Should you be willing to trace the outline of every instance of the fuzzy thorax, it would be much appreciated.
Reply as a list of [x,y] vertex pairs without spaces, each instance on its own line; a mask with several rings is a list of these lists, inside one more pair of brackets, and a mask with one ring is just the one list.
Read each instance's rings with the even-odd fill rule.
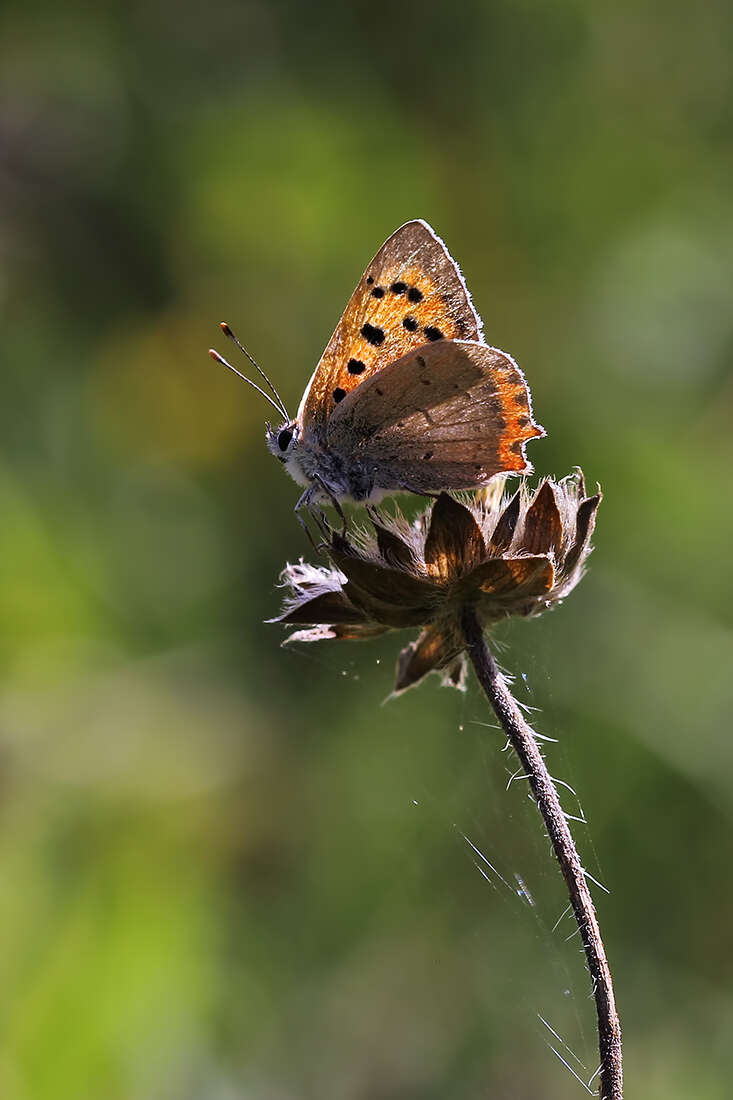
[[381,499],[385,491],[374,492],[375,470],[368,470],[365,464],[354,458],[347,460],[322,444],[301,438],[298,421],[284,424],[278,429],[267,428],[266,440],[269,451],[281,461],[294,481],[301,486],[313,486],[313,498],[326,501],[331,497],[359,502]]

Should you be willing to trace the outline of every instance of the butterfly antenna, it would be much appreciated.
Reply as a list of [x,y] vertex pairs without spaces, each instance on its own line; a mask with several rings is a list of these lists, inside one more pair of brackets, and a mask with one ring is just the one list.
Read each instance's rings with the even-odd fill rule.
[[283,401],[275,387],[269,378],[243,344],[238,339],[229,325],[225,322],[221,322],[220,326],[224,334],[233,342],[252,364],[264,380],[274,395],[286,420],[290,420]]
[[250,385],[259,393],[275,408],[279,415],[284,415],[286,419],[289,419],[284,409],[279,406],[267,392],[250,379],[245,376],[225,359],[214,349],[209,349],[209,355],[217,362],[226,367],[241,379]]

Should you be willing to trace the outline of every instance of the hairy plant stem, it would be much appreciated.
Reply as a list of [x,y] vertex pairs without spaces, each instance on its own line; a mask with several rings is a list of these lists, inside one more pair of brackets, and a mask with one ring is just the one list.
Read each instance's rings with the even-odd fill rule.
[[600,1060],[599,1093],[601,1100],[623,1100],[621,1031],[615,1003],[612,979],[592,899],[578,854],[554,784],[537,743],[488,648],[475,609],[466,606],[462,616],[462,626],[468,653],[477,677],[528,777],[531,789],[544,822],[567,886],[573,911],[581,935],[592,983],[597,1012]]

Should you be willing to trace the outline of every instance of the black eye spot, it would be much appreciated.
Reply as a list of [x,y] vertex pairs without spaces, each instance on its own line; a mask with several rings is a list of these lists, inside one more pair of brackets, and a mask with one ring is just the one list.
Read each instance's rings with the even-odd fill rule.
[[360,374],[366,369],[365,365],[362,361],[352,358],[348,361],[347,368],[348,372],[354,375]]
[[371,294],[374,297],[378,299],[384,297],[385,291],[381,286],[377,286],[372,289]]
[[423,300],[423,295],[421,291],[416,287],[411,287],[408,292],[407,296],[410,301],[415,303],[419,302]]
[[426,336],[429,341],[436,341],[441,339],[445,336],[442,331],[436,327],[432,326],[427,326],[424,330]]
[[390,288],[393,293],[398,294],[403,294],[407,289],[407,284],[401,281],[397,281],[392,284]]
[[430,460],[432,457],[434,452],[432,451],[427,451],[423,456],[423,460]]
[[369,284],[370,285],[374,283],[374,278],[371,276],[367,276],[366,280],[367,284]]
[[338,403],[343,400],[346,395],[346,391],[341,388],[336,388],[333,392],[333,398],[334,402]]
[[367,323],[362,326],[361,335],[371,344],[377,346],[382,344],[385,338],[384,331],[380,328]]
[[413,332],[417,330],[418,324],[417,320],[410,316],[406,316],[402,322],[404,328],[408,331]]
[[292,431],[288,429],[283,429],[278,433],[277,440],[277,445],[282,452],[285,452],[288,448],[293,437]]

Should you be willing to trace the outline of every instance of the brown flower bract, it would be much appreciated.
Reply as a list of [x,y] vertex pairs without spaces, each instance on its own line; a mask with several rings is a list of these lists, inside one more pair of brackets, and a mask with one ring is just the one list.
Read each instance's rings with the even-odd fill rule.
[[442,673],[444,682],[462,688],[465,675],[461,614],[466,605],[474,608],[484,628],[509,615],[531,616],[553,606],[571,591],[583,574],[601,494],[586,496],[582,471],[557,482],[547,479],[532,493],[524,482],[511,497],[503,495],[503,479],[499,478],[487,490],[459,499],[444,492],[413,522],[371,511],[371,528],[344,535],[328,530],[324,546],[332,567],[315,567],[302,562],[286,566],[281,579],[290,592],[283,612],[274,622],[311,627],[291,634],[286,642],[370,638],[392,629],[423,627],[421,634],[399,654],[395,692],[414,685],[432,670]]

